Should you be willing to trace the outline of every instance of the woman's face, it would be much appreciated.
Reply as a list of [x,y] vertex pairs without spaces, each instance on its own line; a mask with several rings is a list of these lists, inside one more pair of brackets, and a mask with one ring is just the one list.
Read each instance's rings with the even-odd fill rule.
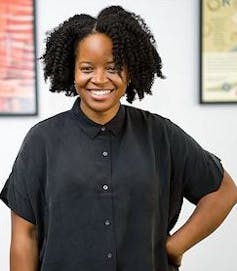
[[128,73],[126,67],[122,68],[121,77],[115,69],[112,52],[112,40],[107,35],[100,33],[94,33],[81,40],[76,49],[75,68],[75,85],[77,92],[81,98],[81,109],[92,120],[101,119],[104,123],[110,120],[117,113],[120,103],[120,99],[125,93],[128,82]]

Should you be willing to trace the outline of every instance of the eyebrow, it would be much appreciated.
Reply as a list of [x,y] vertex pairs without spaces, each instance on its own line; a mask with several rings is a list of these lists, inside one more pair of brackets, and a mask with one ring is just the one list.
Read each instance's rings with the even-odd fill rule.
[[[92,62],[88,61],[83,61],[79,62],[79,64],[92,64]],[[105,64],[114,64],[114,61],[109,61]]]

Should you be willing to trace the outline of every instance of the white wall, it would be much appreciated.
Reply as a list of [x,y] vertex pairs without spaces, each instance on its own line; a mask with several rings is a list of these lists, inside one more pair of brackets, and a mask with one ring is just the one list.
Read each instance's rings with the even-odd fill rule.
[[[199,88],[199,31],[198,0],[152,0],[108,1],[104,0],[90,1],[83,1],[69,0],[65,1],[51,0],[39,0],[37,4],[37,37],[38,57],[42,54],[44,46],[45,32],[76,13],[87,13],[96,15],[101,8],[113,4],[119,4],[143,16],[157,39],[159,51],[163,60],[164,68],[163,70],[168,79],[155,82],[153,89],[154,95],[141,102],[135,102],[134,105],[160,114],[170,118],[195,138],[201,145],[222,158],[223,164],[235,180],[237,180],[237,169],[236,164],[237,146],[236,142],[237,136],[237,126],[236,122],[237,110],[237,105],[202,105],[198,104]],[[24,136],[30,127],[40,120],[64,110],[70,108],[74,100],[59,94],[53,94],[48,92],[48,85],[43,82],[42,67],[39,62],[38,67],[39,105],[40,115],[36,117],[0,118],[1,139],[0,144],[0,189],[9,175],[14,160]],[[237,216],[235,208],[225,222],[213,235],[192,249],[185,255],[181,271],[197,271],[202,270],[229,271],[236,270],[237,259],[234,253],[237,251],[237,240],[236,236]],[[8,259],[8,254],[10,235],[10,212],[1,201],[0,206],[0,270],[9,270]],[[187,218],[193,207],[185,201],[184,209],[180,218],[179,225]]]

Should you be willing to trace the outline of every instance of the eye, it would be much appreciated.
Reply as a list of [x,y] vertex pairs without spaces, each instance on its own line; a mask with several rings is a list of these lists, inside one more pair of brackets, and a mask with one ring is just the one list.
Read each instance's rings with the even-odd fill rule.
[[116,70],[115,66],[108,66],[107,70],[111,73],[117,73],[117,68]]
[[81,71],[84,73],[89,73],[93,71],[93,68],[90,66],[84,66],[80,68],[80,72]]

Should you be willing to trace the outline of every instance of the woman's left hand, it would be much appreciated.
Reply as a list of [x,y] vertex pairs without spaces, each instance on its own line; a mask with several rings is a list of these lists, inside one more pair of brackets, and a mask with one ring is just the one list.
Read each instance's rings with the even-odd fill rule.
[[187,221],[171,236],[168,236],[166,243],[166,248],[170,263],[171,263],[177,266],[181,265],[183,254],[196,244],[208,236],[220,225],[231,210],[233,206],[237,203],[237,188],[235,183],[226,171],[224,171],[223,179],[220,186],[217,190],[202,197],[198,202],[196,207],[194,211]]

